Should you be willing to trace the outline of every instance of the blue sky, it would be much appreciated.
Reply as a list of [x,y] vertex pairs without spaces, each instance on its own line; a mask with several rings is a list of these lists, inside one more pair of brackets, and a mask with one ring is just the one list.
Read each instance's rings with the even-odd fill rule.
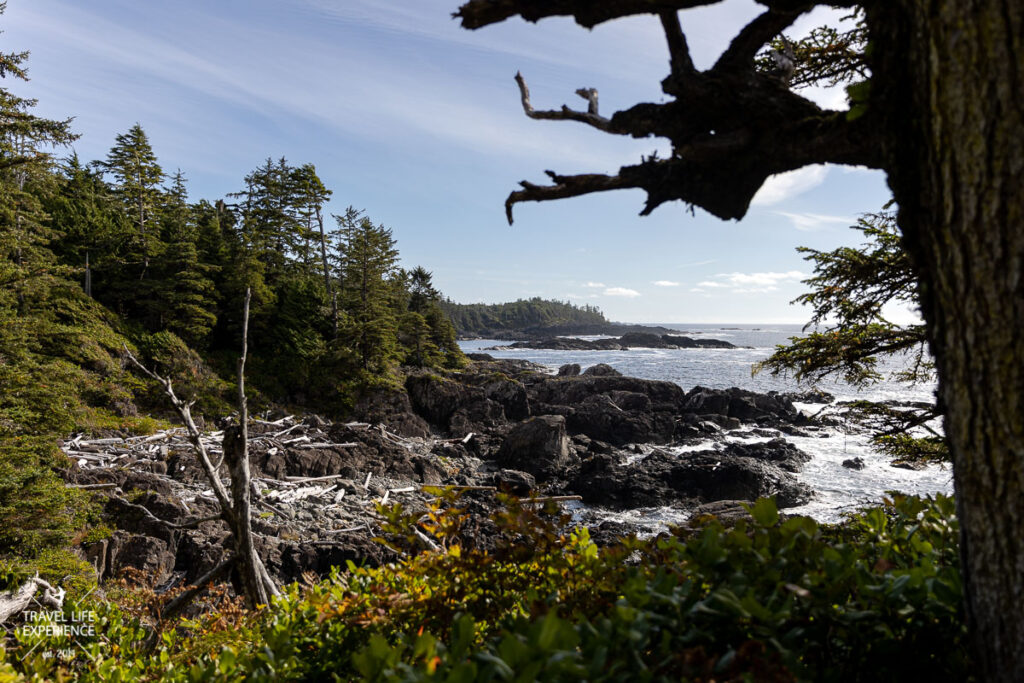
[[[651,16],[620,20],[587,31],[559,18],[532,25],[518,20],[470,33],[450,17],[460,0],[11,0],[1,20],[3,51],[30,49],[30,84],[6,84],[21,95],[39,98],[38,113],[52,117],[75,116],[76,150],[85,161],[104,157],[116,135],[141,122],[165,170],[183,169],[193,198],[215,199],[241,188],[241,178],[268,157],[285,157],[293,164],[312,162],[333,194],[333,212],[352,204],[393,229],[405,266],[423,265],[434,273],[435,285],[458,302],[499,301],[538,296],[599,305],[611,319],[638,322],[805,322],[810,311],[789,305],[810,269],[794,250],[799,244],[825,249],[856,241],[857,234],[847,228],[859,213],[877,210],[890,197],[882,174],[859,169],[814,166],[769,181],[743,222],[723,222],[698,210],[692,217],[682,204],[665,205],[642,219],[643,193],[633,190],[517,207],[514,227],[506,225],[502,201],[522,178],[542,183],[544,168],[564,173],[613,171],[667,145],[663,141],[622,139],[570,122],[532,121],[522,114],[513,75],[521,70],[538,109],[583,103],[572,92],[581,86],[598,87],[604,115],[642,101],[661,101],[659,82],[667,72],[667,53],[658,21]],[[735,32],[758,11],[753,0],[731,0],[680,15],[698,66],[709,66]],[[840,15],[820,10],[798,22],[797,33]],[[821,103],[841,106],[842,92],[812,92]]]

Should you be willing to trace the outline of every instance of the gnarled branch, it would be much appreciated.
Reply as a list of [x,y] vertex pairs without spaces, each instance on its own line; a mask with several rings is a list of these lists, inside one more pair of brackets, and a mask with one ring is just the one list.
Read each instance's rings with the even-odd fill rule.
[[[461,20],[463,28],[475,29],[503,21],[517,15],[530,22],[536,22],[544,18],[558,16],[572,16],[579,25],[589,28],[616,18],[641,14],[655,14],[717,4],[722,0],[471,0],[460,7],[452,16]],[[792,11],[797,7],[809,5],[823,5],[839,7],[850,7],[858,4],[858,0],[821,0],[813,3],[806,0],[757,0],[761,5],[781,11]]]
[[560,110],[537,110],[532,106],[528,87],[520,72],[516,72],[515,80],[520,91],[522,106],[525,113],[528,117],[540,120],[572,120],[585,123],[606,132],[614,133],[619,132],[613,128],[609,119],[603,117],[598,114],[598,91],[593,88],[579,88],[575,93],[588,101],[588,112],[575,111],[564,105]]

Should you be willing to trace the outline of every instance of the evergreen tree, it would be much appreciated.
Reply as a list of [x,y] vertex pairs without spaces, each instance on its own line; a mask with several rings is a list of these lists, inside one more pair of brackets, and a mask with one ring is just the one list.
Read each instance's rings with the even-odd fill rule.
[[[863,216],[853,228],[866,236],[867,242],[859,247],[841,247],[828,253],[804,247],[798,248],[814,266],[814,275],[805,281],[811,290],[794,300],[814,308],[809,326],[816,326],[811,333],[791,339],[788,345],[779,346],[771,356],[755,366],[755,372],[766,368],[773,374],[792,373],[797,380],[815,383],[836,374],[855,386],[864,387],[885,378],[914,384],[934,380],[934,364],[929,354],[924,324],[898,325],[885,318],[884,307],[889,304],[919,306],[919,290],[915,271],[901,243],[894,211],[884,211]],[[927,425],[942,413],[935,404],[925,408],[893,409],[883,404],[859,402],[853,406],[853,415],[877,426],[875,443],[885,452],[899,459],[928,459],[945,458],[947,453],[941,436]],[[898,357],[900,369],[884,375],[878,370],[879,360],[887,357]],[[914,427],[930,432],[929,436],[913,437]]]
[[[47,216],[36,192],[50,181],[51,156],[48,150],[56,146],[67,145],[77,137],[70,130],[70,120],[59,121],[40,118],[31,113],[37,101],[16,96],[6,88],[0,88],[0,288],[16,297],[21,306],[31,288],[36,296],[44,296],[41,290],[44,281],[56,273],[57,265],[48,246],[57,235],[47,223]],[[24,64],[28,57],[28,52],[0,55],[0,74],[13,76],[21,80],[27,80]],[[6,6],[0,3],[0,14]]]
[[162,183],[165,177],[146,134],[140,124],[136,123],[127,133],[118,135],[105,161],[99,162],[98,166],[115,178],[115,193],[120,199],[125,209],[132,217],[136,232],[129,254],[128,265],[136,267],[139,281],[147,277],[151,258],[158,254],[161,248],[158,231],[155,220],[163,202]]
[[166,193],[166,200],[160,215],[161,239],[166,246],[158,263],[159,282],[157,306],[160,318],[160,327],[173,332],[193,347],[201,347],[216,322],[214,294],[214,285],[209,276],[214,267],[201,261],[198,245],[198,229],[193,212],[187,201],[187,191],[183,174],[179,169],[172,177],[172,182]]
[[133,229],[129,217],[124,213],[109,187],[104,181],[101,173],[81,164],[76,154],[63,163],[56,190],[43,198],[44,207],[50,217],[50,226],[63,237],[50,246],[63,263],[83,270],[81,281],[87,295],[92,296],[116,309],[122,309],[124,304],[113,297],[118,291],[110,284],[121,277],[121,247],[130,242]]
[[348,221],[345,216],[335,216],[340,231],[342,275],[340,281],[339,304],[346,316],[343,323],[343,334],[352,345],[360,370],[373,373],[386,373],[397,355],[397,323],[391,299],[394,293],[393,283],[388,279],[396,273],[397,252],[391,229],[374,225],[369,218],[363,217],[357,222]]

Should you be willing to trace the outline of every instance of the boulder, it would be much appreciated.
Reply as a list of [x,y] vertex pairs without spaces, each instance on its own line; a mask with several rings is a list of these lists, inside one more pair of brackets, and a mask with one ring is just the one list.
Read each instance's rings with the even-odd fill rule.
[[536,486],[536,479],[532,474],[518,470],[506,469],[501,469],[491,475],[488,481],[490,485],[497,487],[499,491],[510,493],[517,496],[527,496]]
[[[361,421],[385,425],[391,431],[405,437],[416,437],[425,438],[430,436],[430,428],[427,422],[414,411],[408,393],[400,391],[390,391],[388,392],[374,392],[360,401],[353,410],[353,415]],[[321,428],[327,425],[313,425]]]
[[496,459],[503,466],[524,471],[543,479],[562,472],[573,462],[570,456],[565,417],[558,415],[543,415],[531,418],[519,424],[510,431],[496,455]]
[[106,558],[104,565],[104,578],[116,577],[128,567],[140,571],[156,585],[164,582],[170,577],[175,565],[175,556],[164,540],[139,534],[134,534],[118,529],[107,539]]
[[864,469],[866,465],[862,457],[856,457],[855,458],[847,459],[842,462],[843,467],[856,470],[860,470]]
[[579,376],[581,372],[581,366],[575,362],[571,364],[564,364],[558,369],[557,376],[562,377],[572,377]]
[[585,376],[605,377],[612,376],[622,376],[622,373],[605,363],[599,363],[589,367],[581,373]]

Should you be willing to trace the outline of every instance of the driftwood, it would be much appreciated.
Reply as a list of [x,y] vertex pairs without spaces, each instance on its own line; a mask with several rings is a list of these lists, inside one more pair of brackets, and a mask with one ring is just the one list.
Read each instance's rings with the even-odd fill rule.
[[[17,589],[0,594],[0,624],[5,623],[10,618],[19,614],[26,609],[33,600],[56,611],[62,610],[65,593],[64,589],[53,586],[36,575],[23,583]],[[42,595],[37,596],[39,589],[42,589]]]

